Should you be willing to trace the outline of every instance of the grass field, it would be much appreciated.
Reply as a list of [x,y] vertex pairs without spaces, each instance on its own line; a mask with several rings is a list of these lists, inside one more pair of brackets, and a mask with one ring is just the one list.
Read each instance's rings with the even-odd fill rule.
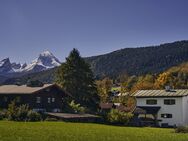
[[53,122],[41,122],[33,123],[16,122],[0,121],[0,141],[188,141],[188,134],[176,134],[173,129],[148,128],[121,127],[110,126],[106,125],[93,124],[81,123],[75,123]]

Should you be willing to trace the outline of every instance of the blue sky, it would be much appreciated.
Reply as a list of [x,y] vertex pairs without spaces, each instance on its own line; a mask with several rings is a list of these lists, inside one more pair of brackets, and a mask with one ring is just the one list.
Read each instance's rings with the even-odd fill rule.
[[48,50],[50,51],[62,61],[68,54],[72,48],[78,48],[82,56],[92,56],[107,53],[121,48],[143,46],[154,45],[167,42],[172,42],[178,40],[184,40],[188,39],[188,0],[0,0],[0,60],[6,57],[10,57],[11,61],[22,62],[29,62],[38,56],[39,53]]

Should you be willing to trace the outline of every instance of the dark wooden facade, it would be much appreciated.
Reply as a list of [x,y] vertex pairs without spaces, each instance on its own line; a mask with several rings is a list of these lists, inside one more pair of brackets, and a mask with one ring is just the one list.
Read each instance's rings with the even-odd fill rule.
[[50,85],[47,87],[45,87],[31,93],[9,93],[11,94],[5,93],[7,94],[0,93],[0,108],[4,109],[8,108],[8,104],[12,103],[10,102],[14,100],[19,105],[23,104],[27,104],[29,107],[30,108],[36,111],[40,111],[55,112],[61,112],[66,103],[65,104],[65,99],[70,96],[58,86],[54,84],[55,85]]

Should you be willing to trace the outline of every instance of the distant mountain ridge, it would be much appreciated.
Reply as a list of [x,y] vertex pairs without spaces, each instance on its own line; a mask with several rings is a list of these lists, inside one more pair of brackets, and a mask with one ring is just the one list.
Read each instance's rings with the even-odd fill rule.
[[0,75],[4,75],[18,73],[23,73],[23,74],[27,73],[31,73],[44,71],[52,68],[57,67],[61,65],[61,63],[51,52],[47,51],[46,51],[42,53],[38,56],[38,58],[33,61],[29,64],[27,66],[26,62],[25,64],[15,63],[11,63],[9,58],[4,59],[1,61],[0,62]]
[[[108,76],[115,79],[122,74],[135,75],[154,74],[158,74],[174,66],[176,66],[185,62],[188,62],[188,41],[179,41],[171,43],[163,44],[156,46],[147,47],[133,48],[127,48],[115,51],[107,54],[84,58],[90,64],[93,71],[96,77],[96,78],[100,78]],[[54,69],[50,69],[50,65],[44,69],[38,69],[44,71],[30,71],[33,73],[25,74],[22,77],[18,76],[15,78],[6,79],[4,84],[12,84],[17,81],[21,81],[23,83],[27,82],[27,80],[31,78],[40,80],[46,83],[53,82],[55,77],[56,67]],[[32,66],[47,66],[41,57],[39,57],[40,59],[35,60]],[[29,67],[33,70],[37,70],[37,67]],[[60,65],[55,63],[57,67]],[[0,63],[0,69],[2,64]],[[7,65],[7,69],[10,67]],[[43,65],[40,63],[43,62]],[[1,73],[0,78],[1,80]],[[44,56],[46,55],[41,55]],[[54,61],[49,61],[52,62]]]

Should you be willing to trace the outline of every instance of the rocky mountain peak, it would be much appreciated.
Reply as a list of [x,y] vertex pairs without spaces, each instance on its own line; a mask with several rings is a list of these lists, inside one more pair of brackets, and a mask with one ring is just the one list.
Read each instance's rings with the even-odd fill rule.
[[43,51],[45,52],[40,53],[37,59],[33,60],[30,64],[27,65],[26,63],[22,64],[18,63],[11,63],[9,58],[4,59],[1,61],[0,62],[0,74],[11,73],[19,72],[20,73],[29,73],[38,72],[53,68],[58,66],[62,64],[61,63],[50,51]]

